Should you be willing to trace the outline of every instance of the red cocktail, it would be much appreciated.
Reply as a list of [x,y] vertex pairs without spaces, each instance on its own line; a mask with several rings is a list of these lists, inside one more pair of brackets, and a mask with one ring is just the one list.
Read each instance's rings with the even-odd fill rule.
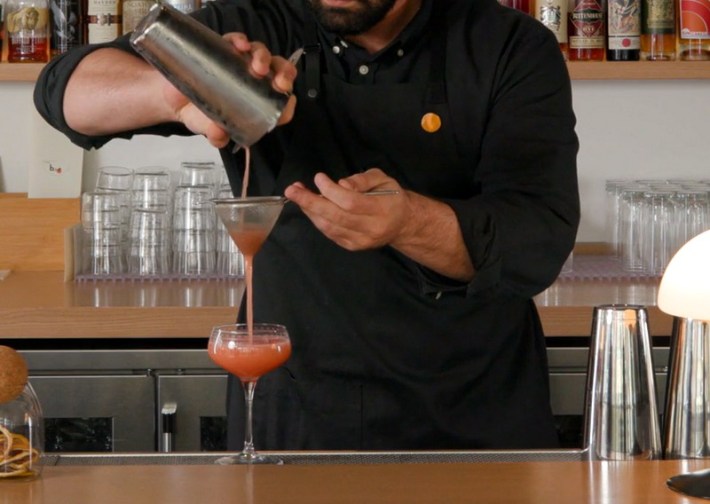
[[221,367],[239,378],[242,382],[255,381],[264,374],[275,369],[283,364],[291,354],[291,345],[288,335],[282,326],[266,324],[256,324],[251,339],[248,333],[247,326],[242,325],[231,325],[215,328],[221,332],[221,336],[211,339],[208,349],[209,354],[213,361]]
[[264,374],[282,365],[291,355],[291,345],[288,333],[284,326],[275,324],[254,324],[251,332],[246,324],[231,324],[215,327],[212,331],[208,346],[208,354],[215,363],[240,379],[245,393],[246,419],[244,450],[229,462],[238,463],[280,463],[279,459],[258,454],[254,451],[252,426],[252,407],[254,392],[258,379]]

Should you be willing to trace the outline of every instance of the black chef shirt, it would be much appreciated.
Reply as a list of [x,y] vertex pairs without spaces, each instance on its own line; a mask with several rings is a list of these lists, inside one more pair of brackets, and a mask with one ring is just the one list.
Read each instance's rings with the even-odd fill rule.
[[[577,142],[569,78],[554,36],[533,18],[488,0],[424,0],[419,14],[391,45],[374,55],[319,28],[320,73],[354,86],[384,86],[430,80],[432,64],[432,12],[437,1],[446,11],[445,93],[459,159],[455,170],[466,169],[466,183],[451,187],[436,183],[437,176],[446,180],[445,166],[427,182],[408,181],[404,187],[449,203],[456,215],[477,274],[468,285],[435,274],[387,248],[369,253],[326,252],[329,245],[278,232],[271,265],[281,275],[255,296],[261,321],[285,323],[294,341],[294,354],[287,365],[259,387],[269,405],[266,417],[285,417],[277,427],[288,434],[265,433],[260,447],[283,448],[501,448],[554,446],[556,441],[549,404],[544,338],[532,297],[549,285],[557,275],[574,242],[579,216],[576,164]],[[285,57],[304,45],[304,32],[309,22],[299,0],[219,1],[208,2],[195,16],[220,33],[243,31]],[[34,97],[39,113],[83,148],[99,147],[114,137],[129,138],[136,133],[189,134],[181,125],[169,124],[103,137],[88,137],[68,129],[62,113],[63,90],[75,65],[96,46],[86,46],[52,60],[39,78]],[[278,128],[252,147],[253,178],[250,182],[251,194],[281,192],[280,170],[293,146],[294,124]],[[401,283],[392,290],[346,276],[349,263],[366,264],[370,253],[392,270],[401,269]],[[240,184],[241,156],[232,155],[229,148],[220,152],[234,188]],[[352,280],[345,289],[333,286],[334,293],[313,280],[344,277]],[[289,264],[289,246],[303,257],[310,246],[319,260]],[[294,89],[301,105],[308,100],[302,74]],[[125,37],[106,45],[131,50]],[[337,139],[359,149],[360,138]],[[296,266],[307,270],[291,278],[286,278]],[[351,423],[343,432],[328,424]],[[398,110],[381,110],[381,114],[396,115]],[[314,168],[328,173],[327,165]],[[288,299],[288,310],[279,297]]]

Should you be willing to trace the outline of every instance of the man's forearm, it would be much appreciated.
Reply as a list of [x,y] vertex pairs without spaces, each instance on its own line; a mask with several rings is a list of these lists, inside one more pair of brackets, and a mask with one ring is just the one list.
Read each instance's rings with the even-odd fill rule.
[[117,49],[107,48],[95,51],[86,56],[77,67],[69,80],[64,97],[63,106],[65,119],[69,127],[83,135],[106,135],[153,125],[175,120],[174,113],[167,105],[163,97],[164,77],[141,58]]
[[418,263],[440,274],[456,280],[467,282],[472,279],[475,271],[463,239],[462,233],[454,211],[446,204],[415,193],[409,193],[412,217],[398,239],[393,242],[391,246]]

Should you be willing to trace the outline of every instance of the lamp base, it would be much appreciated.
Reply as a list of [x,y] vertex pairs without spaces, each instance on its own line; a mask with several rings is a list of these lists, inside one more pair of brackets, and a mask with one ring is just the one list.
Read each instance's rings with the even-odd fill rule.
[[670,489],[688,496],[701,498],[710,499],[710,469],[677,475],[672,477],[667,480],[667,485]]

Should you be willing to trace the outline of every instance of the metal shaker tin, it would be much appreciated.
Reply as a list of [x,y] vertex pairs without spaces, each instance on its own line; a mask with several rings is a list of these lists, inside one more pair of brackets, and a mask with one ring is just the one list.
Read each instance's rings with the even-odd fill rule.
[[137,26],[130,39],[132,45],[141,56],[159,71],[203,112],[227,131],[237,146],[249,147],[274,128],[288,99],[288,95],[273,89],[270,75],[262,78],[254,77],[250,72],[250,55],[241,54],[227,41],[218,34],[189,16],[168,5],[159,3],[154,5]]

